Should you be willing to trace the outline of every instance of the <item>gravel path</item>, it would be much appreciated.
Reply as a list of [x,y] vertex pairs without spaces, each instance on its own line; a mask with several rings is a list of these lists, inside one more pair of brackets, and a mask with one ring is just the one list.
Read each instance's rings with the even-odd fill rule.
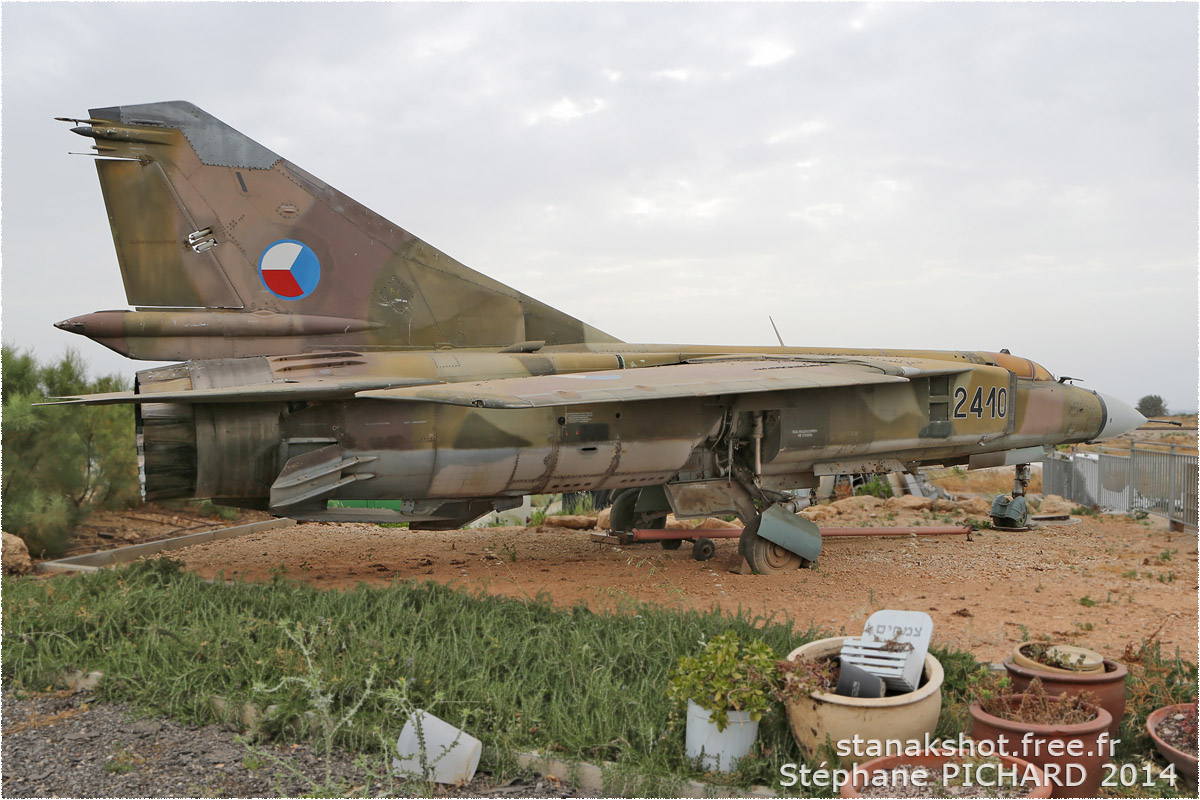
[[[85,696],[62,693],[14,698],[6,691],[3,697],[3,736],[0,744],[3,772],[2,791],[4,797],[291,797],[319,793],[326,785],[326,764],[323,754],[307,744],[254,746],[239,741],[239,734],[231,726],[182,724],[166,719],[136,719],[128,706],[97,703]],[[429,792],[424,785],[405,785],[388,777],[382,756],[373,753],[372,764],[356,765],[352,753],[335,751],[329,765],[329,780],[339,794],[378,796]],[[552,778],[513,779],[499,786],[489,775],[479,774],[471,784],[456,790],[437,786],[434,796],[509,796],[574,797],[570,788]]]

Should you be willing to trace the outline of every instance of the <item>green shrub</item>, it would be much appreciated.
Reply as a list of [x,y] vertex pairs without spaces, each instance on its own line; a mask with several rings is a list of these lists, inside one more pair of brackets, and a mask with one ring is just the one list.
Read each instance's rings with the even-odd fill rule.
[[894,493],[890,484],[887,480],[885,476],[875,475],[871,480],[858,486],[853,493],[857,496],[869,495],[884,499],[893,497]]
[[690,700],[711,713],[711,719],[721,731],[729,725],[728,711],[738,711],[749,714],[752,720],[759,720],[771,707],[775,678],[775,655],[767,644],[759,639],[744,644],[732,629],[711,639],[699,656],[687,655],[680,657],[668,680],[668,696],[681,705]]
[[33,407],[50,398],[86,393],[119,391],[127,388],[122,378],[110,375],[89,382],[83,360],[72,350],[56,363],[40,365],[31,353],[4,346],[1,359],[3,388],[2,448],[5,460],[0,493],[3,529],[24,538],[33,555],[54,554],[66,548],[71,530],[95,508],[122,508],[139,500],[133,409],[127,405],[87,407]]

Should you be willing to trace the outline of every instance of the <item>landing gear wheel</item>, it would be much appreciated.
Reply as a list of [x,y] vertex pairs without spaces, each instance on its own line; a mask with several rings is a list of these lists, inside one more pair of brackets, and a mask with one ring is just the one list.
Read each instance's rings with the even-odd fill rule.
[[610,530],[618,534],[628,534],[634,528],[634,508],[640,489],[626,489],[616,496],[612,503],[609,526]]
[[739,539],[739,552],[747,561],[752,570],[758,574],[775,574],[794,570],[804,565],[805,559],[781,546],[758,535],[761,519],[761,515],[751,520],[745,527]]
[[677,550],[682,546],[682,540],[678,539],[664,539],[659,541],[661,546],[664,550],[672,551]]
[[622,491],[613,501],[610,516],[609,529],[625,544],[632,543],[632,532],[634,528],[653,529],[664,529],[666,524],[666,515],[656,511],[638,512],[634,510],[641,489],[634,488]]
[[698,561],[705,561],[711,559],[715,553],[715,543],[710,539],[701,537],[695,540],[693,544],[693,558]]

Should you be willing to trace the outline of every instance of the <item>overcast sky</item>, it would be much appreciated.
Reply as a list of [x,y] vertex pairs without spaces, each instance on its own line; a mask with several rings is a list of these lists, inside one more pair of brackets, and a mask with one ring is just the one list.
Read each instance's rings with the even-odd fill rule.
[[770,314],[788,345],[1010,350],[1132,403],[1148,392],[1163,395],[1174,410],[1197,408],[1197,6],[1193,4],[518,4],[5,4],[3,8],[3,317],[3,340],[50,358],[74,345],[100,374],[145,368],[51,324],[93,310],[127,307],[96,176],[82,140],[53,116],[86,116],[88,108],[187,99],[461,261],[629,342],[774,344]]

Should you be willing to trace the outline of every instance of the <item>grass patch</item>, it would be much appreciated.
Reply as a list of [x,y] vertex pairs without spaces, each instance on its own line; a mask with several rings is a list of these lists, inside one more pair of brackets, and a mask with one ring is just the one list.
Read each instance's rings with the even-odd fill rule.
[[[263,734],[276,739],[322,736],[312,698],[316,692],[299,679],[319,673],[330,717],[338,718],[361,703],[353,718],[332,735],[337,746],[380,753],[401,727],[381,690],[402,687],[411,703],[464,728],[484,742],[490,769],[517,749],[542,749],[567,760],[614,761],[630,771],[666,777],[700,774],[685,763],[683,721],[666,697],[667,676],[680,655],[696,653],[699,642],[727,630],[765,642],[780,656],[818,634],[766,619],[637,606],[624,616],[594,614],[585,608],[555,609],[545,597],[524,601],[468,595],[431,582],[324,592],[279,576],[269,584],[208,584],[163,558],[92,574],[42,581],[4,581],[3,674],[8,687],[41,690],[55,685],[64,671],[85,665],[106,675],[97,693],[104,700],[127,702],[186,722],[207,723],[224,720],[212,698],[221,697],[225,708],[277,706],[261,718]],[[780,764],[800,758],[781,712],[765,718],[758,753],[733,779],[741,784],[774,781]],[[302,636],[308,655],[288,635]]]
[[[927,474],[933,483],[951,493],[960,494],[998,495],[1011,493],[1015,474],[1015,466],[968,470],[958,467],[927,470]],[[1039,493],[1043,491],[1041,469],[1034,469],[1028,489],[1032,493]]]
[[[794,628],[788,620],[630,605],[625,615],[596,614],[581,606],[567,610],[553,607],[545,597],[517,600],[465,594],[428,581],[325,592],[280,576],[268,583],[208,584],[166,558],[90,574],[38,581],[4,579],[3,678],[8,690],[42,690],[55,685],[66,669],[101,670],[106,676],[97,693],[102,700],[126,702],[185,722],[212,723],[249,702],[260,710],[262,736],[284,742],[312,738],[388,760],[400,725],[396,697],[458,725],[485,742],[483,766],[502,776],[516,774],[514,751],[538,748],[566,761],[612,762],[612,792],[642,795],[670,794],[683,778],[778,785],[780,765],[802,761],[780,707],[764,717],[755,753],[729,778],[704,776],[684,758],[684,719],[666,697],[667,676],[681,655],[698,654],[701,642],[732,629],[745,641],[763,640],[780,659],[800,644],[827,634]],[[1131,678],[1130,719],[1143,719],[1155,706],[1187,700],[1195,690],[1194,665],[1164,658],[1153,647],[1136,652],[1140,674],[1152,677],[1145,692],[1135,698]],[[953,738],[967,726],[964,702],[973,675],[983,669],[968,652],[933,648],[946,673],[944,704],[936,735]],[[1143,732],[1135,750],[1143,758],[1151,750]],[[1128,718],[1125,733],[1137,739]]]

